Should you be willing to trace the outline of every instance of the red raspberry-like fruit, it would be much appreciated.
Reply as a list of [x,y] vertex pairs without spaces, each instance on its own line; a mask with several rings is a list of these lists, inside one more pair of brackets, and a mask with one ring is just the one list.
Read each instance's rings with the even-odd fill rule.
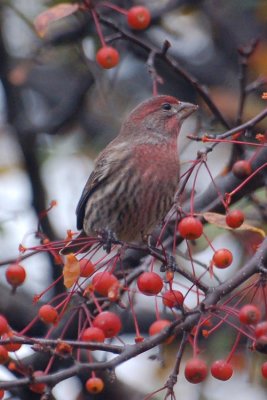
[[231,377],[233,373],[233,368],[230,363],[228,363],[224,360],[218,360],[214,362],[211,367],[211,373],[213,377],[219,380],[225,381],[231,378]]
[[256,338],[260,338],[262,336],[267,336],[267,321],[263,321],[263,322],[258,323],[255,328],[255,336]]
[[104,334],[103,330],[97,327],[89,327],[84,330],[82,334],[81,340],[84,341],[100,342],[104,342],[105,338],[105,334]]
[[175,307],[182,306],[184,300],[184,296],[183,295],[180,291],[176,290],[169,290],[164,293],[162,297],[163,304],[167,307],[171,308]]
[[263,354],[267,354],[267,335],[262,335],[255,341],[254,346],[255,350]]
[[83,259],[79,261],[80,269],[80,276],[83,277],[88,277],[92,275],[95,269],[94,265],[91,261],[86,259]]
[[[43,383],[33,383],[29,385],[29,389],[35,393],[42,394],[45,390],[46,389],[46,385]],[[39,377],[44,375],[44,372],[40,370],[38,370],[33,373],[33,377]]]
[[133,29],[138,30],[142,30],[148,27],[150,23],[151,19],[151,16],[149,11],[146,7],[142,6],[134,6],[128,10],[127,21],[128,19],[128,25]]
[[144,272],[138,277],[137,282],[138,289],[144,294],[148,296],[151,296],[156,295],[161,291],[163,287],[163,283],[162,279],[159,275],[154,272]]
[[[21,347],[22,345],[19,343],[8,343],[10,344],[5,344],[3,345],[8,352],[13,352],[18,351]],[[15,334],[11,331],[9,331],[9,332],[2,335],[2,339],[6,340],[7,339],[12,339],[12,338],[14,335]],[[16,336],[18,336],[17,333]]]
[[58,320],[58,313],[56,309],[52,306],[48,304],[41,306],[38,312],[38,315],[39,317],[44,323],[49,324],[56,324]]
[[122,324],[120,319],[117,315],[112,312],[107,311],[103,311],[98,314],[95,318],[93,322],[93,326],[98,328],[102,330],[104,333],[106,338],[110,338],[116,336],[120,331],[122,327]]
[[9,331],[9,328],[8,323],[5,317],[1,315],[0,316],[0,336]]
[[184,374],[185,374],[185,378],[191,383],[197,384],[205,380],[207,376],[208,372],[208,369],[206,363],[202,360],[198,358],[193,358],[189,360],[188,360],[186,364]]
[[263,363],[262,366],[261,370],[262,374],[263,377],[267,379],[267,361]]
[[194,240],[198,238],[202,235],[203,231],[203,226],[201,222],[197,218],[191,216],[187,217],[186,217],[181,220],[178,226],[178,230],[181,236],[186,239],[193,240]]
[[246,304],[240,309],[239,314],[239,319],[242,323],[250,325],[256,325],[259,321],[261,317],[261,313],[259,309],[255,305],[251,304]]
[[26,273],[24,267],[18,264],[12,264],[8,266],[5,273],[7,282],[12,286],[15,287],[22,285],[26,277]]
[[[165,328],[171,324],[172,323],[168,320],[162,319],[163,320],[158,320],[152,323],[149,328],[149,335],[151,336],[155,335],[159,333]],[[167,338],[164,343],[167,344],[171,343],[173,341],[174,337],[175,336],[171,336]]]
[[104,46],[97,51],[96,56],[96,60],[101,67],[105,69],[110,69],[114,67],[119,63],[119,59],[120,59],[118,51],[114,48],[110,46]]
[[232,168],[232,173],[233,171],[234,175],[240,179],[243,179],[247,177],[251,174],[252,170],[250,162],[246,160],[240,160],[236,162],[235,162]]
[[234,229],[238,228],[243,224],[244,220],[245,217],[243,212],[240,210],[236,210],[238,209],[230,211],[229,211],[226,216],[226,224],[230,227]]
[[218,250],[214,253],[213,258],[212,260],[214,265],[218,268],[223,269],[228,267],[232,263],[233,257],[231,251],[230,251],[227,249],[223,248]]
[[6,348],[4,346],[0,345],[0,364],[5,364],[8,360],[9,357],[8,352]]
[[103,296],[108,296],[109,291],[114,287],[118,287],[119,286],[119,282],[115,275],[114,275],[107,271],[103,271],[105,272],[100,272],[94,275],[93,279],[92,280],[92,284],[94,288],[94,290]]
[[96,377],[92,377],[87,380],[85,385],[88,392],[92,394],[97,394],[103,391],[104,387],[104,383],[102,379]]

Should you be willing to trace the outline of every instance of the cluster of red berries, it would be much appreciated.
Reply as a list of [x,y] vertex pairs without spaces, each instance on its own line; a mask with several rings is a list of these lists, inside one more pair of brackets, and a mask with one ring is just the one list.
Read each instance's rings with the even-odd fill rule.
[[[196,384],[201,382],[205,380],[208,374],[208,369],[207,365],[205,361],[199,358],[195,357],[187,361],[184,372],[186,379],[191,383]],[[233,374],[233,368],[231,364],[225,360],[217,360],[211,364],[211,375],[215,378],[219,380],[225,381],[230,379]]]
[[[20,349],[21,345],[20,343],[10,343],[6,344],[0,345],[0,365],[2,365],[6,364],[9,360],[9,352],[14,352]],[[0,336],[2,340],[10,339],[14,336],[14,332],[11,329],[6,318],[2,315],[0,315]],[[0,390],[0,399],[1,399],[5,396],[5,391],[1,389]]]
[[[201,237],[203,230],[203,226],[200,220],[192,216],[189,216],[182,219],[178,225],[178,230],[180,235],[184,238],[188,240],[195,240]],[[218,268],[222,269],[226,268],[231,265],[233,258],[231,251],[227,249],[223,248],[218,250],[214,253],[212,261],[212,265],[216,266]],[[233,228],[236,228],[243,224],[244,218],[244,214],[239,210],[235,210],[228,213],[226,217],[226,221],[227,225]]]
[[[135,30],[141,30],[145,29],[149,26],[151,18],[150,12],[146,7],[142,6],[134,6],[124,13],[126,15],[128,26]],[[96,56],[96,60],[99,65],[105,69],[110,69],[116,66],[119,62],[120,58],[119,53],[115,48],[111,46],[107,46],[102,37],[102,42],[103,46],[97,51]],[[124,10],[118,9],[119,12]]]

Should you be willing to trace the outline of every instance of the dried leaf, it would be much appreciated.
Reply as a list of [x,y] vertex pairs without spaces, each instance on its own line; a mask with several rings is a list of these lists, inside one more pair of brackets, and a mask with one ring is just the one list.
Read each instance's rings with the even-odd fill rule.
[[52,22],[56,21],[72,14],[78,10],[79,8],[79,4],[62,3],[52,7],[38,15],[35,20],[34,23],[35,28],[39,36],[43,37],[46,33],[49,25]]
[[246,223],[244,223],[238,228],[233,229],[226,224],[225,215],[217,213],[211,212],[206,212],[202,214],[198,214],[198,215],[203,217],[206,221],[221,228],[227,229],[233,231],[252,231],[257,233],[263,237],[267,236],[266,235],[265,232],[261,229],[259,228]]
[[67,289],[71,287],[76,282],[80,275],[80,267],[79,262],[73,253],[66,255],[66,262],[63,268],[63,270],[64,284]]

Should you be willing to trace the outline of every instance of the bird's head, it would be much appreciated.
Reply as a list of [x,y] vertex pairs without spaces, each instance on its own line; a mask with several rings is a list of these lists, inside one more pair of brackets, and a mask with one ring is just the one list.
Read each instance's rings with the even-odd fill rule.
[[180,101],[172,96],[160,95],[146,100],[137,106],[129,115],[123,124],[121,134],[130,134],[136,136],[141,136],[149,134],[159,137],[161,136],[163,140],[168,140],[169,137],[177,136],[184,120],[195,111],[198,109],[198,106],[190,103]]

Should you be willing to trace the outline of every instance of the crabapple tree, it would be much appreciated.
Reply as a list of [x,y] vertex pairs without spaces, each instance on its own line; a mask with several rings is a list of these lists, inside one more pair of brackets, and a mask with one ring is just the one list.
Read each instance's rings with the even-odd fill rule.
[[[139,375],[140,387],[126,394],[129,399],[176,399],[177,385],[189,385],[204,394],[210,380],[227,381],[249,373],[249,364],[256,368],[260,388],[267,386],[267,241],[265,237],[267,216],[266,195],[267,165],[267,80],[260,65],[266,65],[267,34],[259,41],[253,27],[262,25],[260,1],[255,1],[256,12],[247,28],[234,29],[236,22],[248,12],[241,0],[239,10],[222,6],[222,13],[210,2],[155,1],[108,1],[86,0],[40,2],[35,17],[27,15],[9,0],[0,5],[1,22],[11,11],[34,37],[31,48],[22,56],[15,56],[7,34],[9,28],[3,24],[0,42],[1,65],[0,70],[6,121],[20,151],[32,192],[32,207],[37,225],[23,231],[16,254],[9,255],[3,247],[1,260],[3,301],[0,307],[0,398],[58,398],[53,389],[73,376],[80,382],[81,398],[123,398],[124,382],[115,376],[117,369],[144,354],[160,368],[165,362],[169,365],[168,376],[144,393],[141,382],[147,378]],[[169,212],[156,228],[137,242],[124,242],[110,232],[99,232],[94,236],[78,235],[71,223],[60,235],[56,228],[62,218],[53,218],[54,211],[62,207],[60,200],[49,198],[49,187],[42,171],[43,162],[60,142],[62,150],[69,141],[82,152],[91,154],[112,139],[121,122],[121,114],[128,112],[126,105],[159,94],[166,94],[199,105],[199,110],[190,117],[179,137],[180,181]],[[31,275],[29,262],[44,254],[46,269],[50,272],[49,283],[33,296],[23,290]],[[74,170],[70,168],[68,178],[56,185],[59,197],[63,186],[71,186],[71,194],[76,191]],[[41,280],[44,266],[35,261],[34,268]],[[22,351],[35,350],[25,357]],[[147,179],[147,192],[149,197],[150,183]],[[5,232],[4,217],[0,227]],[[16,233],[9,232],[9,241]],[[71,242],[71,251],[64,252]],[[15,214],[13,228],[17,228]],[[65,171],[69,160],[65,160]]]

